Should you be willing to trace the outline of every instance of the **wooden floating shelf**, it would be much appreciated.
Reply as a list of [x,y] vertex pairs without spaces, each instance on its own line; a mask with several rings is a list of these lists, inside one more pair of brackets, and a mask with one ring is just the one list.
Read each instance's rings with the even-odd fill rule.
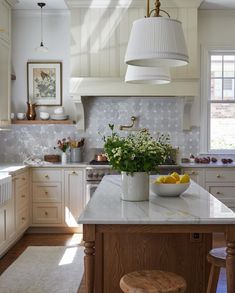
[[36,124],[74,124],[74,121],[72,120],[13,120],[12,123],[13,124],[29,125]]

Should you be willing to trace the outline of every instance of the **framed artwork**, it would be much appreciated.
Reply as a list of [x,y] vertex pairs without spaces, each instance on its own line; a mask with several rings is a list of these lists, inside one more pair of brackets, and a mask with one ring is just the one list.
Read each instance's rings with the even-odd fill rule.
[[62,62],[37,62],[31,61],[27,63],[27,88],[28,102],[35,103],[38,105],[48,106],[52,105],[53,106],[58,106],[62,104]]

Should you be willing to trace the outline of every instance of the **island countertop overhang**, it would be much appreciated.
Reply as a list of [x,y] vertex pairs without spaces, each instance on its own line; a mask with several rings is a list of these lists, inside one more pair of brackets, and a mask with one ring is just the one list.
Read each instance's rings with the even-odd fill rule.
[[179,197],[175,198],[157,196],[150,192],[150,200],[143,202],[129,202],[121,200],[121,175],[109,175],[104,177],[98,188],[78,220],[78,224],[142,224],[140,225],[161,224],[167,225],[176,224],[231,224],[235,224],[235,213],[218,200],[212,195],[193,181],[192,181],[189,189]]

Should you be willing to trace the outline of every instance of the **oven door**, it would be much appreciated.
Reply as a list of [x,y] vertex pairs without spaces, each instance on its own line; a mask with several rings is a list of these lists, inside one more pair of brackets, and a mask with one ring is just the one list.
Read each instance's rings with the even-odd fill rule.
[[100,182],[96,181],[94,182],[87,182],[86,185],[86,204],[87,204],[94,193]]

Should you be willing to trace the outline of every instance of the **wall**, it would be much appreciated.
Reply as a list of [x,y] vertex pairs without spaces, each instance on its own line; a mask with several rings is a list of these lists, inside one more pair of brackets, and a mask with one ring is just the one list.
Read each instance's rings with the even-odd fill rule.
[[92,157],[90,149],[103,147],[102,135],[108,135],[110,132],[108,126],[109,122],[117,126],[130,124],[130,116],[137,116],[138,120],[137,127],[142,128],[148,128],[155,137],[157,137],[158,132],[170,133],[171,137],[171,141],[174,146],[179,146],[183,156],[187,156],[191,153],[197,154],[199,151],[199,128],[194,128],[189,131],[182,131],[183,119],[183,99],[179,98],[148,98],[124,97],[120,98],[116,97],[88,97],[84,102],[86,120],[85,118],[86,129],[85,133],[78,132],[75,126],[55,126],[51,125],[45,126],[23,126],[15,125],[10,133],[0,133],[1,143],[1,148],[0,161],[10,161],[12,162],[21,161],[28,156],[38,157],[42,158],[44,154],[59,152],[53,149],[56,144],[57,140],[67,136],[76,137],[86,137],[85,146],[84,161],[90,161]]
[[[27,61],[31,60],[44,61],[62,61],[63,69],[63,104],[65,107],[67,113],[74,116],[74,104],[70,101],[69,92],[70,60],[70,16],[69,11],[63,10],[52,11],[46,10],[43,11],[44,44],[50,51],[46,53],[38,52],[34,49],[40,45],[40,11],[24,10],[13,10],[12,17],[12,69],[16,76],[16,80],[12,82],[12,112],[26,112],[27,90]],[[53,107],[40,107],[36,111],[45,110],[51,112],[53,111]]]

